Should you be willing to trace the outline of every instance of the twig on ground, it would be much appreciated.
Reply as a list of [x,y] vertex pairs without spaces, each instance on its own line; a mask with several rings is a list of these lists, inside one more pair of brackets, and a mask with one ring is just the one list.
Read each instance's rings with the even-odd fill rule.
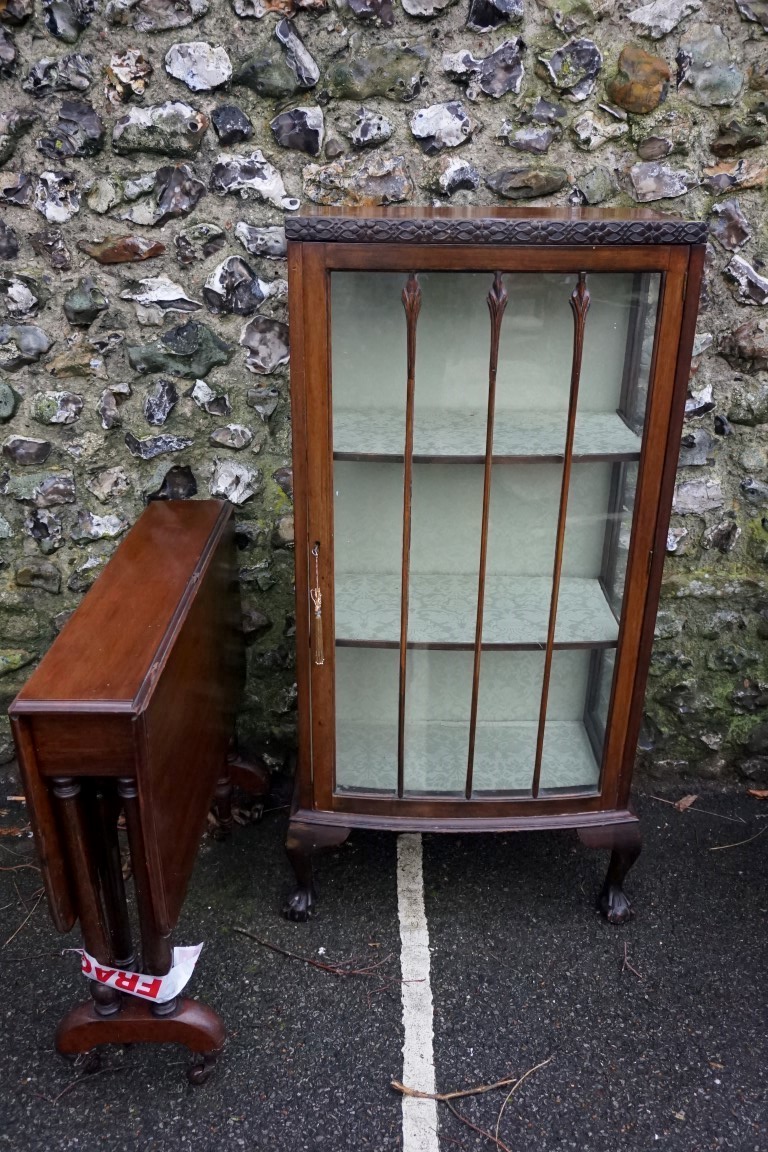
[[749,843],[761,836],[768,830],[768,825],[754,835],[744,840],[738,842],[710,847],[708,851],[716,851],[741,846]]
[[389,962],[394,957],[391,953],[383,959],[365,967],[355,968],[349,966],[357,962],[353,959],[336,963],[326,963],[293,952],[267,941],[261,939],[246,929],[234,925],[232,930],[251,939],[261,946],[286,957],[292,959],[299,960],[313,967],[333,975],[343,977],[372,975],[376,970]]
[[444,1093],[427,1093],[408,1087],[398,1081],[391,1081],[392,1088],[406,1096],[424,1099],[430,1099],[442,1102],[473,1095],[482,1094],[512,1085],[518,1085],[534,1072],[547,1065],[554,1059],[554,1055],[543,1062],[531,1068],[521,1077],[511,1076],[490,1084],[480,1085],[467,1089]]
[[535,1072],[548,1065],[554,1058],[554,1054],[546,1060],[534,1066],[526,1071],[516,1082],[512,1087],[503,1102],[497,1118],[495,1130],[495,1137],[498,1142],[499,1139],[499,1130],[502,1117],[506,1108],[512,1097],[519,1087],[524,1083],[527,1078]]
[[0,951],[3,951],[15,938],[22,930],[35,912],[44,894],[44,889],[41,888],[35,893],[36,899],[32,908],[22,922],[12,934],[0,947]]
[[649,798],[675,808],[679,811],[691,811],[696,813],[703,814],[731,822],[745,824],[746,820],[741,817],[731,816],[709,810],[703,809],[692,804],[687,806],[683,809],[678,807],[679,803],[653,794],[644,794]]
[[461,1122],[471,1129],[489,1140],[503,1152],[512,1152],[509,1147],[491,1133],[475,1124],[462,1114],[451,1104],[449,1100],[444,1100],[444,1102],[451,1113]]
[[624,957],[621,972],[628,970],[635,974],[638,979],[642,980],[643,978],[639,972],[630,962],[628,956],[628,945],[626,941],[624,943]]
[[65,1088],[54,1097],[38,1093],[34,1093],[35,1096],[55,1106],[63,1097],[67,1095],[80,1084],[94,1079],[98,1076],[105,1074],[112,1074],[122,1072],[122,1067],[100,1069],[79,1076],[68,1084]]
[[23,863],[18,865],[8,866],[0,866],[0,872],[14,872],[19,870],[28,869],[40,872],[40,868],[36,865],[29,863]]

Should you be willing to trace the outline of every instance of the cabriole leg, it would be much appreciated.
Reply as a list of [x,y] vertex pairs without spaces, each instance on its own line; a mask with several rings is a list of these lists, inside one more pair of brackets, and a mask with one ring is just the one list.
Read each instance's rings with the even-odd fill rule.
[[633,913],[630,903],[624,892],[623,887],[626,876],[641,852],[642,840],[639,822],[635,821],[629,823],[602,827],[579,829],[579,837],[586,847],[611,850],[611,855],[606,878],[598,899],[600,909],[605,918],[612,924],[622,924],[629,920]]
[[310,825],[291,820],[286,840],[286,851],[297,881],[296,886],[289,892],[282,911],[286,919],[302,923],[316,914],[316,897],[313,880],[313,857],[316,853],[336,847],[343,843],[349,835],[350,828],[332,826]]

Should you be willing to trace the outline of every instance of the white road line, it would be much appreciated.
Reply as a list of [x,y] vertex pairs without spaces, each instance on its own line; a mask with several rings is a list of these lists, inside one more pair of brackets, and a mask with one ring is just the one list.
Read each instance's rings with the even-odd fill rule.
[[[420,834],[404,834],[399,836],[397,844],[398,865],[397,874],[398,904],[401,944],[403,1039],[403,1083],[424,1092],[435,1093],[435,1073],[433,1049],[433,1009],[430,973],[429,937],[425,912],[422,865],[422,839]],[[403,1097],[403,1152],[439,1152],[437,1110],[436,1101]]]

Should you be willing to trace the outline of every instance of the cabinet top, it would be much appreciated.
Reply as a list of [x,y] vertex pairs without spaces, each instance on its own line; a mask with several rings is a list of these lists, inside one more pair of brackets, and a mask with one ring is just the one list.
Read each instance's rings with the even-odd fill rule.
[[286,235],[289,240],[309,242],[534,245],[688,245],[705,243],[708,225],[702,221],[692,221],[642,208],[531,207],[451,206],[328,207],[307,205],[285,219]]

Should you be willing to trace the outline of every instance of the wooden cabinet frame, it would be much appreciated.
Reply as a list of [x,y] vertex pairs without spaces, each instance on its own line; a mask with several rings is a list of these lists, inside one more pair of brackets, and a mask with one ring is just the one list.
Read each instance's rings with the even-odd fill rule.
[[[294,477],[296,526],[297,670],[299,713],[299,752],[295,798],[288,848],[299,881],[286,913],[300,920],[312,911],[311,855],[319,848],[341,841],[352,827],[439,831],[498,831],[571,827],[584,830],[583,840],[613,848],[613,878],[603,895],[604,911],[614,920],[624,919],[629,911],[621,890],[621,856],[635,858],[639,849],[637,821],[630,807],[630,786],[657,610],[703,264],[705,226],[643,211],[466,209],[367,209],[340,211],[316,209],[288,220]],[[524,272],[566,272],[584,286],[593,272],[658,273],[660,290],[646,412],[612,692],[598,789],[588,793],[515,796],[430,797],[339,792],[334,789],[335,727],[334,648],[334,539],[330,276],[339,271],[401,272],[404,284],[426,271],[487,273],[489,290],[497,275]],[[313,626],[322,629],[323,664],[312,659]],[[310,592],[317,581],[322,598],[321,622],[314,621]],[[399,387],[408,367],[397,365]]]

